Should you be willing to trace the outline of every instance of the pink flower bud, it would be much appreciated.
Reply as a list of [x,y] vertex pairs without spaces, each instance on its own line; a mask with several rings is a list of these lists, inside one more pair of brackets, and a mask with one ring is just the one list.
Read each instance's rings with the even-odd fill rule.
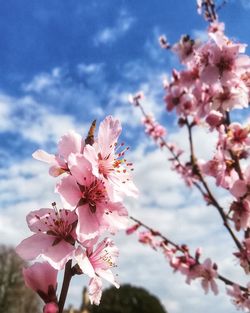
[[129,235],[133,234],[140,226],[140,224],[136,223],[138,224],[135,224],[130,227],[126,229],[126,234]]
[[58,313],[59,309],[57,304],[53,302],[49,302],[51,303],[47,303],[44,307],[43,309],[43,313]]
[[220,125],[221,124],[223,120],[223,115],[219,112],[214,110],[210,112],[206,119],[206,122],[212,127],[216,127]]
[[31,266],[27,268],[23,268],[23,275],[25,282],[26,286],[32,289],[37,292],[44,302],[48,302],[52,301],[56,299],[57,276],[58,271],[53,268],[48,262],[43,262],[45,263],[35,263]]

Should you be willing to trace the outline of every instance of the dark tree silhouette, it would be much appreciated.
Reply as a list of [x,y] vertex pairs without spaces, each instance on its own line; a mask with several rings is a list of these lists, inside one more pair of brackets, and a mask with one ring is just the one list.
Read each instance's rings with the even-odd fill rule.
[[167,313],[166,311],[158,299],[143,288],[138,287],[134,287],[130,285],[126,284],[117,289],[114,287],[104,290],[101,301],[100,306],[93,306],[90,313]]
[[37,295],[31,290],[25,286],[22,275],[22,268],[25,264],[16,254],[13,248],[7,247],[3,245],[0,245],[0,313],[37,313],[41,312],[41,303]]

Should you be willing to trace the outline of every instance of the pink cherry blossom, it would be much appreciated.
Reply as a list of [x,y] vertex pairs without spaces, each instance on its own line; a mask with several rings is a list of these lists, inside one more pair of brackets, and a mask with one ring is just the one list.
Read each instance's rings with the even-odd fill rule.
[[57,151],[58,150],[57,154],[53,155],[46,152],[42,150],[38,150],[34,152],[32,156],[36,159],[43,162],[50,164],[51,166],[49,170],[50,175],[55,177],[69,171],[67,163],[68,163],[68,158],[71,153],[83,153],[83,140],[80,135],[73,131],[70,131],[63,136],[62,136],[58,143]]
[[231,188],[235,182],[238,178],[238,175],[234,169],[231,165],[232,165],[231,159],[228,159],[225,154],[223,150],[224,149],[219,148],[213,158],[213,159],[208,161],[204,163],[200,163],[200,168],[202,172],[204,175],[208,175],[216,178],[216,185],[224,188],[227,189]]
[[29,267],[27,268],[23,268],[23,275],[26,286],[32,289],[39,294],[39,295],[43,300],[46,303],[52,302],[56,302],[57,275],[58,271],[53,268],[49,263],[45,262],[43,263],[35,263]]
[[232,212],[232,219],[234,222],[236,230],[239,231],[242,229],[245,230],[249,227],[250,227],[250,201],[247,199],[242,200],[244,201],[237,201],[239,202],[234,201],[231,206],[230,209],[231,214]]
[[227,288],[227,294],[231,297],[233,302],[236,306],[239,309],[249,312],[250,308],[250,304],[249,293],[247,292],[242,291],[238,285],[234,284],[231,288]]
[[56,269],[63,269],[67,261],[72,258],[75,249],[74,244],[76,238],[75,229],[77,219],[77,215],[73,212],[63,209],[58,211],[51,209],[41,209],[39,210],[33,211],[27,215],[27,222],[29,227],[35,234],[23,240],[16,248],[16,252],[25,260],[33,260],[40,257],[47,261]]
[[147,117],[144,117],[142,121],[142,122],[145,126],[145,131],[147,135],[153,138],[153,139],[156,143],[159,142],[161,143],[161,139],[165,136],[167,132],[164,126],[163,126],[156,121],[152,115],[147,115]]
[[218,293],[218,287],[214,279],[218,277],[217,271],[217,267],[216,265],[212,263],[211,259],[207,258],[203,263],[204,264],[200,264],[197,269],[198,275],[202,279],[201,282],[202,287],[207,295],[209,288],[216,296]]
[[[110,198],[114,201],[120,201],[122,198],[122,194],[129,196],[135,197],[138,195],[138,191],[132,180],[130,169],[132,163],[127,162],[124,156],[128,148],[124,148],[122,143],[119,147],[117,143],[122,129],[119,120],[115,119],[111,116],[108,116],[99,126],[97,141],[92,145],[86,145],[84,152],[85,157],[92,165],[92,171],[95,176],[104,180],[106,188]],[[119,148],[123,149],[119,152]]]
[[93,246],[89,247],[85,251],[79,246],[75,253],[75,257],[77,262],[83,273],[87,275],[91,278],[89,286],[89,291],[91,295],[92,300],[95,304],[99,304],[101,295],[102,284],[99,278],[102,278],[111,283],[117,288],[119,288],[119,285],[116,281],[111,269],[116,266],[116,261],[119,253],[118,248],[114,245],[113,241],[107,238],[100,242],[97,246],[95,250],[94,250]]
[[65,207],[71,210],[75,209],[78,217],[78,222],[76,230],[78,240],[82,242],[92,239],[107,230],[114,234],[119,229],[125,229],[127,225],[127,211],[121,202],[114,202],[110,201],[105,185],[104,179],[100,179],[93,175],[92,164],[82,155],[75,155],[71,154],[69,158],[69,168],[72,175],[63,178],[57,185],[56,190],[60,195]]
[[230,190],[234,197],[235,197],[238,199],[242,197],[247,195],[249,193],[250,185],[250,166],[248,166],[244,171],[244,179],[239,179],[235,181],[231,189]]
[[187,35],[183,35],[185,36],[182,36],[179,42],[173,45],[172,50],[177,54],[179,58],[181,63],[185,64],[187,63],[192,59],[194,51],[197,48],[199,44],[193,40]]
[[223,121],[223,117],[222,113],[221,113],[217,111],[213,110],[207,115],[206,120],[207,124],[208,123],[211,128],[212,129],[221,125]]
[[140,242],[147,245],[151,246],[152,248],[156,250],[160,245],[159,241],[157,239],[154,234],[150,231],[146,230],[138,233],[138,238],[139,242]]
[[250,273],[250,265],[249,267],[250,261],[250,238],[246,238],[242,243],[242,247],[241,251],[233,253],[238,258],[240,262],[240,266],[244,269],[245,273],[248,274]]
[[250,146],[250,127],[248,126],[244,127],[239,123],[234,122],[236,123],[231,123],[228,127],[227,131],[226,144],[228,149],[230,149],[235,152],[239,157],[240,155],[244,149],[249,150]]

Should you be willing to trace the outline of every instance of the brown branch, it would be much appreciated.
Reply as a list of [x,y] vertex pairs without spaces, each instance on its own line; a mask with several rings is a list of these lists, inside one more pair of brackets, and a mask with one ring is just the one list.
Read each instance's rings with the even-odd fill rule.
[[[192,128],[190,124],[186,122],[188,129],[190,146],[191,154],[191,163],[193,164],[193,168],[200,181],[206,192],[206,194],[204,191],[198,183],[194,181],[193,183],[194,185],[199,191],[202,195],[204,197],[208,196],[210,200],[212,205],[217,209],[223,221],[223,224],[230,234],[237,247],[240,251],[242,250],[242,246],[240,242],[236,236],[228,223],[227,217],[223,209],[215,198],[210,190],[199,169],[196,163],[194,152],[193,142],[191,128]],[[169,146],[165,139],[162,137],[160,137],[161,143],[161,147],[166,147],[178,164],[180,167],[185,168],[182,164],[179,158]],[[144,117],[147,118],[147,115],[139,100],[135,98],[135,104],[141,111]]]
[[63,281],[63,283],[60,296],[58,305],[59,307],[59,313],[62,313],[65,303],[68,291],[68,290],[72,276],[72,270],[71,268],[72,264],[72,260],[69,260],[66,264],[65,269]]
[[226,228],[230,234],[233,240],[240,251],[242,250],[242,246],[240,242],[236,236],[228,223],[228,220],[223,208],[221,206],[213,195],[207,183],[202,175],[196,162],[196,159],[194,151],[192,131],[192,126],[187,120],[186,124],[188,131],[189,136],[190,154],[190,158],[193,168],[193,170],[200,180],[209,197],[210,200],[213,205],[218,211],[223,221],[223,223]]
[[[240,162],[238,156],[236,155],[235,154],[232,150],[229,150],[230,155],[233,161],[234,161],[233,164],[234,167],[239,176],[239,177],[242,181],[244,179],[243,174],[241,168]],[[231,123],[230,114],[229,112],[226,112],[226,116],[225,120],[227,128]]]
[[[185,253],[187,252],[187,250],[183,248],[183,245],[181,246],[175,243],[171,240],[165,236],[160,233],[160,232],[153,229],[144,223],[137,219],[131,216],[130,215],[130,219],[138,224],[151,232],[154,236],[159,237],[162,239],[163,239],[164,243],[169,244],[170,244],[174,247],[179,251]],[[248,288],[238,284],[220,274],[218,274],[217,278],[226,284],[231,286],[234,285],[238,285],[241,290],[249,293]],[[197,261],[196,258],[190,255],[193,259]]]

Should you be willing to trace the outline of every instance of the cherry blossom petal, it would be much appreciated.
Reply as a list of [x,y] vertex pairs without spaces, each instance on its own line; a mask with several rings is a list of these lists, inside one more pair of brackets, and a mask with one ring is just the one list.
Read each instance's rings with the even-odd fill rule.
[[73,176],[74,176],[78,183],[82,184],[80,185],[85,185],[90,183],[90,178],[91,180],[92,175],[90,175],[92,172],[92,166],[90,162],[82,155],[78,154],[71,154],[69,157],[68,161],[68,165]]
[[93,267],[86,254],[86,251],[85,251],[79,246],[76,251],[75,253],[75,257],[77,262],[83,273],[87,275],[92,278],[95,277],[95,272]]
[[107,155],[113,150],[114,146],[114,145],[117,141],[120,134],[122,130],[119,120],[114,118],[111,116],[107,116],[100,124],[99,128],[98,137],[98,145],[102,148],[100,149],[102,154],[103,155]]
[[106,269],[104,270],[99,268],[95,270],[97,271],[96,272],[99,276],[112,284],[117,288],[121,287],[120,286],[115,280],[115,279],[114,275],[110,269]]
[[41,231],[44,232],[49,230],[50,229],[49,225],[45,224],[44,221],[44,220],[50,213],[51,215],[52,209],[43,208],[38,210],[32,211],[27,215],[26,219],[28,226],[29,227],[31,231],[36,232],[36,233]]
[[58,143],[58,153],[66,159],[67,159],[70,154],[73,153],[81,153],[83,149],[83,143],[82,138],[79,134],[72,130],[71,130],[63,136],[61,138],[59,142]]
[[100,175],[99,171],[98,156],[97,158],[98,153],[94,147],[95,145],[94,146],[86,145],[84,149],[84,156],[92,165],[92,173],[97,177],[101,176]]
[[46,294],[48,293],[48,288],[50,285],[54,287],[54,289],[56,289],[57,281],[57,277],[58,271],[53,268],[49,263],[45,262],[43,263],[35,263],[29,267],[27,268],[23,268],[23,273],[24,279],[26,286],[36,291],[40,290]]
[[76,209],[76,212],[78,216],[78,223],[76,229],[77,236],[79,241],[83,242],[90,239],[94,239],[98,235],[101,230],[103,230],[103,229],[99,227],[101,226],[97,216],[97,214],[91,212],[87,204]]
[[47,235],[48,234],[38,233],[40,234],[35,234],[25,239],[16,247],[16,251],[20,257],[21,257],[25,260],[34,260],[47,250],[50,245],[51,247],[55,239],[55,237]]
[[49,262],[54,268],[60,270],[64,268],[66,263],[70,259],[72,259],[75,248],[74,246],[63,240],[60,241],[60,242],[54,245],[49,246],[46,251],[45,251],[41,254],[42,258]]
[[231,189],[230,190],[234,197],[239,198],[245,195],[247,191],[247,187],[245,182],[242,180],[237,180],[233,185]]
[[40,149],[38,150],[37,150],[32,154],[33,158],[34,158],[40,161],[45,162],[49,164],[51,164],[55,162],[55,156],[46,152],[46,151]]
[[89,297],[91,304],[99,305],[100,303],[102,292],[102,282],[100,278],[96,277],[90,280],[88,288]]
[[66,176],[68,177],[63,177],[56,187],[56,191],[60,196],[62,200],[63,204],[65,208],[70,210],[75,209],[75,208],[82,196],[82,194],[76,181],[74,177],[72,176]]

